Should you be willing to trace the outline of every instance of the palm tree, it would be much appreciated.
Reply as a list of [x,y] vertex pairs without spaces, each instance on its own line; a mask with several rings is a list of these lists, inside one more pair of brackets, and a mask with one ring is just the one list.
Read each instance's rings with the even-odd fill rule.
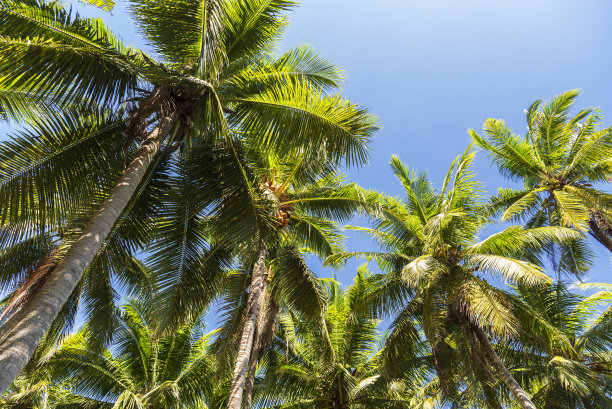
[[[584,232],[588,232],[612,252],[612,229],[610,207],[611,195],[597,188],[597,183],[606,183],[612,175],[612,167],[609,158],[612,153],[612,135],[611,128],[600,129],[601,119],[596,109],[581,109],[573,118],[569,112],[580,91],[572,90],[559,95],[543,105],[540,100],[534,102],[526,112],[528,131],[524,138],[512,133],[503,120],[489,119],[484,124],[484,137],[470,130],[474,143],[486,151],[501,173],[509,179],[524,183],[523,189],[501,189],[492,202],[493,207],[503,213],[500,220],[522,219],[535,226],[548,225],[568,226]],[[563,248],[560,263],[572,272],[572,253],[585,251],[579,248]],[[579,260],[583,257],[579,255],[573,258]]]
[[156,339],[150,324],[151,310],[142,303],[133,301],[122,306],[123,311],[112,347],[101,351],[91,350],[83,331],[72,334],[42,367],[50,373],[53,380],[70,386],[53,403],[52,407],[63,408],[91,407],[96,408],[130,408],[137,407],[160,408],[206,408],[216,386],[211,376],[213,361],[206,348],[211,334],[204,334],[203,319],[196,319],[179,329],[176,333]]
[[309,269],[302,255],[293,247],[287,246],[268,254],[268,263],[263,280],[264,284],[258,302],[257,315],[252,329],[253,333],[250,345],[242,357],[240,350],[234,364],[232,358],[236,355],[237,345],[244,336],[246,325],[245,321],[251,311],[246,308],[251,298],[249,271],[235,272],[228,277],[225,288],[220,297],[221,304],[220,311],[223,319],[217,338],[210,349],[221,363],[220,370],[225,372],[225,367],[244,365],[244,372],[240,383],[233,382],[232,389],[239,391],[242,395],[235,405],[251,409],[256,374],[260,368],[259,364],[273,343],[276,331],[283,326],[281,316],[285,313],[290,313],[306,322],[316,322],[321,319],[322,305],[322,291],[317,280]]
[[376,288],[376,282],[365,268],[360,268],[352,285],[342,291],[335,280],[326,285],[326,305],[324,315],[324,331],[316,325],[301,322],[286,315],[281,319],[292,324],[286,326],[290,343],[278,342],[268,358],[266,373],[259,386],[259,407],[306,408],[367,408],[371,407],[392,408],[409,407],[411,392],[419,389],[418,379],[390,379],[384,376],[381,348],[383,339],[378,331],[379,320],[361,308],[366,299]]
[[[612,381],[610,374],[612,336],[610,330],[612,323],[612,308],[609,304],[612,299],[612,289],[609,284],[585,284],[578,286],[584,289],[600,289],[588,297],[569,292],[567,287],[538,289],[538,291],[520,286],[516,288],[516,293],[510,296],[521,327],[519,338],[520,343],[507,345],[500,353],[510,361],[515,361],[518,368],[523,366],[522,377],[533,392],[533,401],[539,408],[599,408],[612,407],[612,391],[609,387]],[[608,307],[602,310],[601,306]]]
[[[386,252],[352,253],[333,256],[329,262],[338,262],[351,256],[364,255],[378,260],[383,268],[390,269],[388,284],[375,296],[378,300],[390,297],[380,309],[400,309],[391,338],[397,338],[397,343],[418,342],[419,334],[413,323],[416,318],[420,321],[424,334],[431,346],[441,387],[448,397],[458,389],[452,372],[462,367],[468,380],[467,386],[478,389],[485,397],[489,405],[501,407],[492,388],[496,383],[493,374],[500,379],[523,408],[534,408],[533,403],[500,359],[485,332],[501,339],[517,336],[516,321],[509,303],[502,293],[483,279],[482,275],[491,275],[530,286],[546,285],[550,279],[535,262],[537,258],[532,256],[549,240],[559,242],[579,238],[579,234],[569,229],[558,227],[544,227],[527,229],[514,225],[477,242],[477,236],[489,222],[483,214],[479,196],[478,183],[473,180],[470,168],[474,155],[471,147],[451,164],[440,193],[436,191],[424,174],[415,175],[394,156],[391,167],[404,186],[406,193],[404,200],[387,198],[376,221],[376,229],[362,229],[381,242]],[[400,282],[409,288],[402,290]]]
[[[244,237],[239,262],[250,274],[250,284],[242,279],[245,275],[233,276],[242,286],[229,285],[228,308],[232,309],[218,342],[228,353],[234,345],[238,350],[229,406],[240,407],[244,386],[252,382],[254,370],[246,377],[250,357],[266,352],[261,335],[275,332],[269,328],[276,322],[276,313],[266,314],[269,318],[257,317],[263,300],[267,300],[262,311],[268,312],[285,303],[311,319],[320,319],[321,307],[320,292],[299,250],[314,254],[323,259],[341,249],[341,237],[333,220],[345,220],[368,207],[368,194],[352,184],[346,184],[325,160],[313,161],[306,157],[288,160],[257,149],[241,151],[240,160],[229,150],[220,147],[215,159],[208,150],[185,160],[185,176],[191,183],[190,187],[171,196],[170,214],[162,214],[166,219],[159,233],[149,265],[158,275],[157,281],[162,289],[158,304],[170,307],[160,311],[162,327],[169,328],[192,314],[199,314],[223,285],[218,263],[227,265],[221,258],[225,252],[222,248],[213,246],[202,252],[196,241],[205,241],[203,226],[214,226],[214,237]],[[208,208],[211,198],[219,196],[211,193],[209,178],[215,180],[214,187],[243,184],[241,191],[232,193],[233,200],[213,203],[215,210],[211,216],[198,219],[197,215]],[[173,249],[176,234],[188,237],[186,251]],[[266,328],[257,329],[257,319],[267,321]],[[230,209],[237,207],[245,214],[238,220],[235,216],[238,212]],[[184,262],[184,268],[177,269],[176,262]],[[252,353],[254,344],[259,345],[256,353]],[[186,208],[191,216],[185,221]],[[251,366],[256,365],[257,359],[251,359]],[[248,392],[245,401],[251,399]]]
[[[45,3],[34,0],[3,0],[0,4],[0,51],[5,57],[0,64],[0,90],[17,118],[28,115],[26,100],[40,101],[39,106],[78,106],[89,111],[93,105],[110,112],[135,100],[112,125],[118,138],[125,139],[113,148],[141,145],[129,158],[119,180],[102,197],[97,211],[66,250],[54,271],[6,329],[0,343],[0,363],[5,369],[0,376],[0,390],[5,390],[26,362],[64,304],[68,300],[137,190],[160,151],[172,151],[190,141],[208,144],[221,138],[231,145],[236,137],[245,138],[249,144],[264,146],[281,154],[300,149],[305,156],[312,153],[334,164],[344,160],[357,164],[365,158],[367,141],[375,127],[371,116],[364,110],[335,95],[328,96],[322,91],[336,88],[339,78],[338,69],[302,46],[274,60],[269,51],[287,22],[282,16],[294,3],[283,0],[259,0],[255,2],[224,0],[158,2],[150,0],[132,2],[132,11],[142,32],[163,61],[157,62],[142,52],[125,46],[97,19],[81,19],[55,3]],[[100,151],[85,157],[77,156],[78,150],[46,145],[46,139],[8,144],[6,154],[18,164],[3,178],[0,195],[8,218],[3,222],[13,230],[10,238],[19,240],[32,225],[54,234],[63,226],[47,226],[46,222],[53,219],[41,202],[62,198],[72,200],[83,187],[78,178],[71,178],[79,168],[95,173],[98,169],[83,165],[105,157]],[[66,163],[74,165],[55,178],[42,176],[46,167],[55,165],[67,150],[77,159]],[[27,227],[18,223],[35,208],[37,217],[29,218]],[[48,184],[59,187],[47,195]],[[20,158],[36,158],[32,164]],[[107,127],[90,132],[93,136]],[[77,143],[92,142],[90,137]]]

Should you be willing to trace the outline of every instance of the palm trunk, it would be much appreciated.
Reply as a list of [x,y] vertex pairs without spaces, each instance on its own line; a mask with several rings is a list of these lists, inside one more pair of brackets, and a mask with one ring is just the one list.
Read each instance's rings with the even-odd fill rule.
[[[252,403],[252,398],[254,385],[255,375],[259,358],[260,351],[259,348],[253,348],[252,352],[250,357],[248,370],[244,390],[244,398],[242,404],[242,409],[251,409]],[[256,331],[257,335],[259,335],[259,331]]]
[[598,211],[594,211],[591,215],[592,216],[589,222],[590,231],[591,235],[595,238],[611,252],[612,252],[612,227],[606,217]]
[[532,402],[529,397],[519,384],[513,377],[501,360],[492,346],[487,336],[480,327],[479,325],[472,325],[473,329],[475,332],[482,347],[482,349],[487,359],[497,374],[512,393],[520,407],[524,409],[536,409],[536,406]]
[[265,244],[262,243],[258,256],[253,268],[250,287],[244,326],[242,332],[238,354],[236,361],[228,402],[228,409],[240,409],[245,385],[245,377],[251,354],[253,347],[254,336],[259,304],[259,298],[265,282],[263,275],[266,253]]
[[265,292],[262,301],[260,317],[257,321],[256,337],[253,350],[250,357],[249,366],[244,392],[243,409],[251,409],[255,377],[258,364],[272,343],[274,339],[276,327],[276,319],[280,309],[269,292]]
[[6,391],[12,382],[26,364],[62,307],[71,294],[102,245],[114,224],[132,197],[153,158],[159,150],[160,146],[174,123],[176,117],[165,117],[149,135],[130,164],[126,169],[114,188],[85,227],[77,241],[70,247],[61,261],[35,297],[19,313],[20,319],[5,332],[0,341],[0,396]]

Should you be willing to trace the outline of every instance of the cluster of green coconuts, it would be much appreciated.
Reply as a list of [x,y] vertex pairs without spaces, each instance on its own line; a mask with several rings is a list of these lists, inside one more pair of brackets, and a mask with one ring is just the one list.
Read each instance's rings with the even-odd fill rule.
[[551,191],[556,190],[562,188],[565,184],[564,182],[560,180],[553,177],[547,180],[541,182],[540,185],[541,187],[545,187],[549,190]]
[[[546,180],[544,180],[540,183],[540,187],[544,187],[548,189],[549,192],[553,192],[555,190],[561,189],[565,184],[564,182],[554,177]],[[552,200],[548,198],[547,198],[542,201],[541,206],[543,207],[547,207],[550,203]]]

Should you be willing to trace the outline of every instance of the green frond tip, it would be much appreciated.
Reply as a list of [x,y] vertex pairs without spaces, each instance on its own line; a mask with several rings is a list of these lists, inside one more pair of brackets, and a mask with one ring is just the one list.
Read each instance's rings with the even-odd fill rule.
[[344,160],[349,166],[364,163],[369,155],[369,142],[373,133],[378,129],[377,118],[364,109],[337,95],[329,96],[322,93],[320,89],[309,84],[287,79],[284,85],[268,89],[266,93],[247,98],[230,99],[224,102],[231,104],[232,113],[230,121],[233,125],[248,129],[252,142],[271,150],[285,153],[298,149],[303,149],[306,155],[313,155],[338,163]]
[[114,8],[115,2],[111,0],[79,0],[82,4],[92,5],[106,11],[110,11]]

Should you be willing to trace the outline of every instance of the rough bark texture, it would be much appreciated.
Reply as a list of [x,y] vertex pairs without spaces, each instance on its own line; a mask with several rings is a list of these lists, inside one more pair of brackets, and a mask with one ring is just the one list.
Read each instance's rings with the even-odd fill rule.
[[[255,375],[257,367],[259,360],[259,348],[255,347],[252,351],[249,361],[249,365],[244,389],[244,396],[242,404],[242,409],[251,409],[252,405],[252,398],[254,385]],[[256,339],[259,338],[259,327],[255,333]]]
[[261,312],[257,321],[256,335],[252,352],[250,358],[244,393],[243,405],[243,409],[251,409],[255,377],[258,364],[272,344],[275,335],[276,327],[276,319],[280,309],[270,293],[264,291],[260,308]]
[[262,243],[258,256],[253,268],[250,287],[245,320],[242,332],[239,349],[237,357],[228,402],[228,409],[240,409],[246,380],[245,377],[253,347],[254,336],[259,304],[259,299],[262,289],[265,284],[264,275],[264,269],[266,253],[265,245]]
[[536,406],[532,402],[529,397],[505,366],[493,348],[487,336],[478,325],[473,325],[473,329],[476,334],[488,361],[509,390],[510,390],[520,407],[524,409],[536,409]]
[[590,234],[595,238],[611,252],[612,252],[612,227],[606,217],[598,211],[594,211],[590,220],[589,219]]
[[26,364],[62,307],[69,297],[97,253],[114,224],[131,198],[164,139],[174,122],[173,118],[165,118],[151,133],[140,148],[112,191],[83,230],[82,234],[70,248],[37,294],[19,313],[19,321],[10,320],[12,325],[3,333],[0,344],[0,396],[4,393],[18,374]]

